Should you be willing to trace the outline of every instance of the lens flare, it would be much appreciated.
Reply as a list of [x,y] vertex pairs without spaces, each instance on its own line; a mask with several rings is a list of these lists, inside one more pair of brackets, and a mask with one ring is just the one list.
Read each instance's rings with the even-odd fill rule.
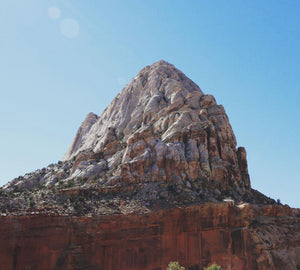
[[77,21],[73,19],[65,19],[61,22],[60,27],[61,31],[64,36],[68,38],[74,38],[78,36],[80,31],[80,27]]
[[57,7],[53,6],[54,7],[49,7],[48,10],[48,17],[51,19],[55,20],[60,18],[61,14],[61,10]]

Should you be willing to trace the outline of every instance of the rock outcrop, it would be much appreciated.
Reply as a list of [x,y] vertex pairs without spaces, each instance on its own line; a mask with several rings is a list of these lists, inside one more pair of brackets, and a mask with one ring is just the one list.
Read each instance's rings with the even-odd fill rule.
[[158,183],[165,182],[173,183],[178,191],[184,186],[191,187],[200,190],[209,183],[213,183],[214,187],[221,191],[227,190],[234,186],[238,189],[239,195],[244,194],[251,189],[247,166],[246,153],[245,148],[236,148],[236,140],[223,106],[217,104],[213,96],[203,94],[199,87],[172,65],[164,61],[160,61],[150,66],[145,67],[122,91],[112,102],[100,117],[92,113],[88,114],[78,131],[73,142],[63,158],[64,166],[58,166],[55,170],[51,169],[51,173],[41,173],[26,175],[26,182],[24,178],[16,179],[5,187],[14,186],[21,188],[31,188],[39,184],[47,186],[57,185],[59,180],[65,182],[74,181],[80,177],[86,179],[87,185],[108,186],[118,186],[126,184],[134,184],[154,182]]
[[0,262],[4,269],[129,269],[165,269],[169,261],[178,261],[191,270],[201,269],[214,261],[222,265],[223,269],[250,270],[263,269],[300,269],[300,211],[280,204],[251,188],[245,148],[237,146],[234,134],[223,106],[218,104],[213,96],[204,94],[198,86],[172,65],[162,60],[145,68],[129,83],[100,116],[90,112],[80,127],[72,144],[61,161],[15,179],[0,189]]
[[89,113],[77,132],[77,133],[73,142],[69,149],[65,155],[66,157],[70,156],[74,153],[78,152],[80,149],[82,141],[86,141],[88,139],[86,138],[91,128],[95,123],[98,119],[99,117],[95,114],[91,112],[92,113]]
[[123,90],[113,101],[99,118],[90,113],[80,128],[72,145],[62,160],[67,160],[89,149],[96,153],[101,152],[108,165],[109,169],[118,168],[114,173],[114,182],[118,181],[122,183],[157,181],[193,181],[197,179],[212,180],[220,183],[219,187],[225,189],[234,184],[242,188],[250,189],[250,185],[245,152],[244,148],[236,149],[236,140],[223,106],[217,104],[215,98],[210,95],[204,95],[200,88],[172,65],[164,61],[159,61],[151,66],[145,67]]

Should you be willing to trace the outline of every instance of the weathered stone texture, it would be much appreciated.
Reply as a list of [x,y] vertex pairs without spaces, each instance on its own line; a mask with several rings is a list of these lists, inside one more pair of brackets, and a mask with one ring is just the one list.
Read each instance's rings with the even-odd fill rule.
[[[114,174],[120,183],[151,181],[172,181],[178,179],[192,181],[198,179],[213,180],[219,183],[219,189],[228,189],[230,185],[235,184],[243,189],[250,189],[250,183],[247,171],[246,152],[241,150],[237,153],[236,140],[223,106],[217,104],[215,98],[210,95],[204,95],[198,86],[172,65],[164,61],[160,61],[150,66],[145,67],[122,91],[112,102],[99,118],[90,113],[79,129],[72,145],[63,158],[67,160],[90,148],[95,152],[102,152],[110,168],[120,167]],[[86,174],[87,178],[91,176],[91,172]]]
[[198,86],[172,65],[163,60],[143,69],[118,95],[100,116],[90,113],[81,125],[72,144],[61,162],[15,179],[0,189],[0,269],[31,270],[57,269],[138,270],[164,270],[170,261],[178,261],[189,270],[201,270],[211,262],[221,264],[224,270],[297,270],[297,257],[300,265],[300,210],[276,205],[275,201],[251,189],[245,148],[236,146],[236,139],[223,106],[218,104],[213,96],[204,94]]
[[286,207],[269,206],[261,207],[246,205],[236,206],[228,204],[211,204],[157,212],[146,215],[142,215],[94,217],[65,217],[61,216],[51,217],[35,216],[13,217],[2,217],[0,225],[0,260],[2,269],[29,269],[36,270],[56,269],[141,270],[166,269],[167,264],[171,261],[177,260],[188,269],[202,269],[210,263],[215,262],[221,265],[223,270],[284,270],[296,270],[296,261],[299,254],[300,234],[300,212]]

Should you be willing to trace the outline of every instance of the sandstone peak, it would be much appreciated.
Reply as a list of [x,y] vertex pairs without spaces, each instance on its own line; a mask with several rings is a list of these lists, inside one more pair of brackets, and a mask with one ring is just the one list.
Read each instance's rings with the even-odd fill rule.
[[96,152],[102,150],[105,146],[108,133],[112,133],[112,129],[118,138],[121,136],[128,136],[139,126],[155,121],[152,117],[164,108],[173,106],[172,110],[176,110],[175,106],[180,107],[184,98],[190,93],[190,100],[194,95],[196,99],[201,97],[203,94],[199,87],[189,79],[180,71],[166,61],[161,60],[153,64],[142,69],[139,73],[117,96],[99,118],[93,117],[92,121],[86,122],[89,117],[83,122],[83,126],[80,127],[72,145],[63,158],[63,160],[67,160],[78,154],[81,151],[88,149],[94,149]]
[[117,96],[100,116],[90,112],[79,128],[74,140],[62,161],[13,180],[0,190],[0,213],[1,217],[0,254],[2,264],[5,269],[73,269],[76,264],[76,269],[165,269],[170,261],[179,259],[186,269],[202,269],[215,261],[225,269],[272,269],[296,269],[300,264],[300,232],[299,227],[300,211],[280,204],[251,188],[247,166],[246,151],[244,147],[237,147],[235,137],[223,106],[218,104],[213,96],[204,94],[199,87],[171,64],[162,60],[143,69]]
[[222,105],[217,105],[215,98],[210,95],[204,95],[199,87],[171,64],[165,61],[161,60],[142,69],[139,73],[117,96],[99,118],[95,116],[88,116],[79,129],[74,141],[63,159],[69,160],[81,152],[89,149],[96,153],[102,152],[110,170],[119,166],[120,169],[113,174],[121,182],[127,181],[132,182],[176,180],[191,181],[198,179],[214,180],[225,188],[235,183],[242,188],[250,188],[249,178],[247,170],[246,154],[244,148],[236,149],[236,141],[227,116]]
[[[125,196],[152,205],[160,204],[196,203],[208,201],[221,201],[229,196],[238,201],[274,203],[274,201],[251,189],[245,148],[236,146],[236,139],[223,106],[218,104],[213,96],[204,94],[196,84],[170,63],[161,60],[149,66],[145,66],[122,90],[100,116],[90,112],[79,128],[73,142],[64,156],[63,161],[15,179],[5,186],[4,190],[21,189],[32,190],[38,187],[45,187],[49,193],[64,195],[75,196],[82,194],[102,194],[90,202],[92,210],[103,212],[99,206],[95,207],[95,201],[106,196]],[[59,204],[55,196],[47,198],[55,204]],[[67,208],[61,212],[74,212],[74,208]],[[22,200],[17,201],[22,204]]]

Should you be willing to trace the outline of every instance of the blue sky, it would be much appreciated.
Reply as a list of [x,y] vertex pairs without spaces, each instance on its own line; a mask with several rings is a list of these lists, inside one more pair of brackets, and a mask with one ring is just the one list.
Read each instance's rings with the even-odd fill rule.
[[296,0],[280,1],[266,1],[247,0],[243,1],[155,0],[148,1],[132,0],[125,1],[59,0],[3,0],[0,7],[0,128],[0,185],[4,184],[13,178],[59,160],[70,145],[80,124],[91,110],[99,115],[116,95],[143,67],[161,59],[168,60],[199,85],[204,92],[215,96],[218,103],[224,105],[237,138],[238,144],[246,147],[252,187],[270,196],[294,207],[300,207],[299,139],[300,135],[299,119],[300,115],[300,51],[300,2]]

